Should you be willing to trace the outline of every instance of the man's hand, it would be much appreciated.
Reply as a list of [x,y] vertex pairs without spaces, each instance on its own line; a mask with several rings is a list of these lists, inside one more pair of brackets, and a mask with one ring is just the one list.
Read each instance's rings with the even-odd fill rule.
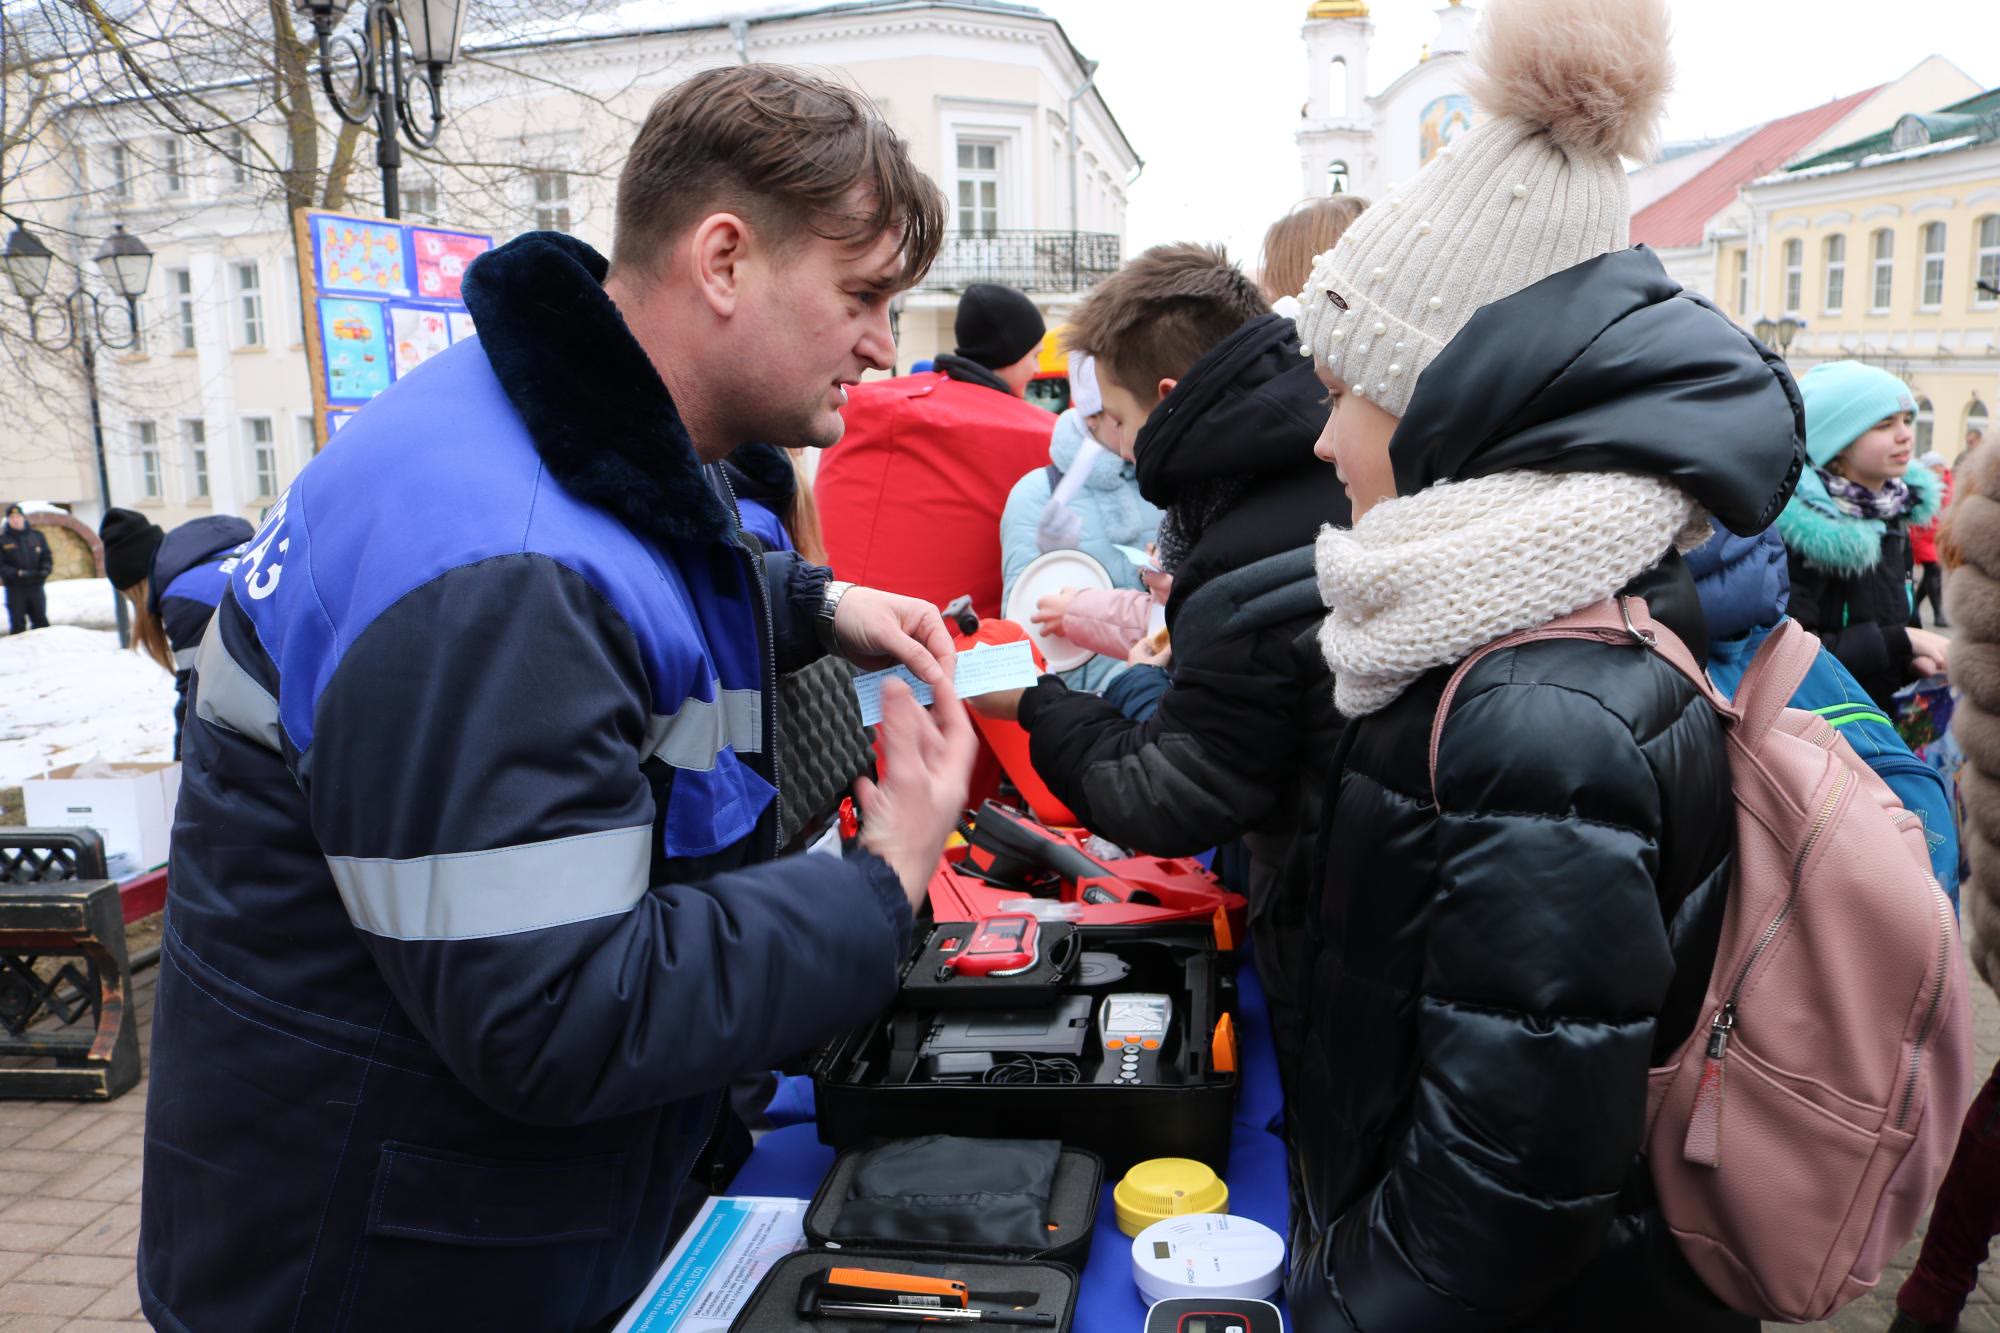
[[1031,618],[1036,628],[1043,633],[1066,637],[1064,633],[1064,618],[1067,608],[1076,595],[1078,589],[1066,587],[1057,592],[1047,595],[1040,599]]
[[842,656],[869,670],[901,664],[934,689],[952,682],[955,659],[954,644],[938,610],[928,602],[863,587],[853,587],[840,599],[833,623],[834,638]]
[[933,686],[936,700],[927,714],[901,679],[886,680],[882,693],[882,721],[878,730],[882,753],[880,784],[862,778],[855,783],[863,817],[862,844],[895,870],[913,910],[919,910],[948,838],[965,810],[970,773],[979,745],[970,720],[947,679]]

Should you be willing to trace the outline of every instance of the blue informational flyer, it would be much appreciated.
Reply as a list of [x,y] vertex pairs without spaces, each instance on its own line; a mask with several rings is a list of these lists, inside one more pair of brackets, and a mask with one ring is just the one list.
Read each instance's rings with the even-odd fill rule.
[[613,1333],[725,1333],[761,1279],[783,1256],[804,1248],[803,1219],[809,1200],[767,1197],[719,1197],[706,1202],[644,1292],[617,1325]]

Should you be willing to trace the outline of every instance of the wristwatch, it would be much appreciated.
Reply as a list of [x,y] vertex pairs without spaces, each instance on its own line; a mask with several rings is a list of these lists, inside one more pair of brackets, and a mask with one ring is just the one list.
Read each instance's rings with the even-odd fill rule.
[[825,586],[817,613],[815,626],[820,642],[828,653],[837,652],[838,646],[834,631],[835,618],[839,604],[845,596],[855,585],[850,582],[831,580]]

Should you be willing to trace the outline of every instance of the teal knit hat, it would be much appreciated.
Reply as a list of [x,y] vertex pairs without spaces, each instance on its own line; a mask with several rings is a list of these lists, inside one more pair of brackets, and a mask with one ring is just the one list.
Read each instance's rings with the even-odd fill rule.
[[1817,364],[1798,381],[1805,407],[1808,458],[1815,466],[1823,467],[1876,424],[1889,417],[1916,409],[1913,391],[1898,377],[1883,370],[1853,360]]

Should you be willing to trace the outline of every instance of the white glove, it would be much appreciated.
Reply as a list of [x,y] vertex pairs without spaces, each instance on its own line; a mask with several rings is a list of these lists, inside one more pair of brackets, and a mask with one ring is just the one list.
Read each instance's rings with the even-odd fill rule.
[[1082,520],[1076,510],[1063,500],[1052,498],[1045,506],[1038,523],[1037,532],[1037,545],[1041,554],[1056,550],[1076,549],[1082,538]]

